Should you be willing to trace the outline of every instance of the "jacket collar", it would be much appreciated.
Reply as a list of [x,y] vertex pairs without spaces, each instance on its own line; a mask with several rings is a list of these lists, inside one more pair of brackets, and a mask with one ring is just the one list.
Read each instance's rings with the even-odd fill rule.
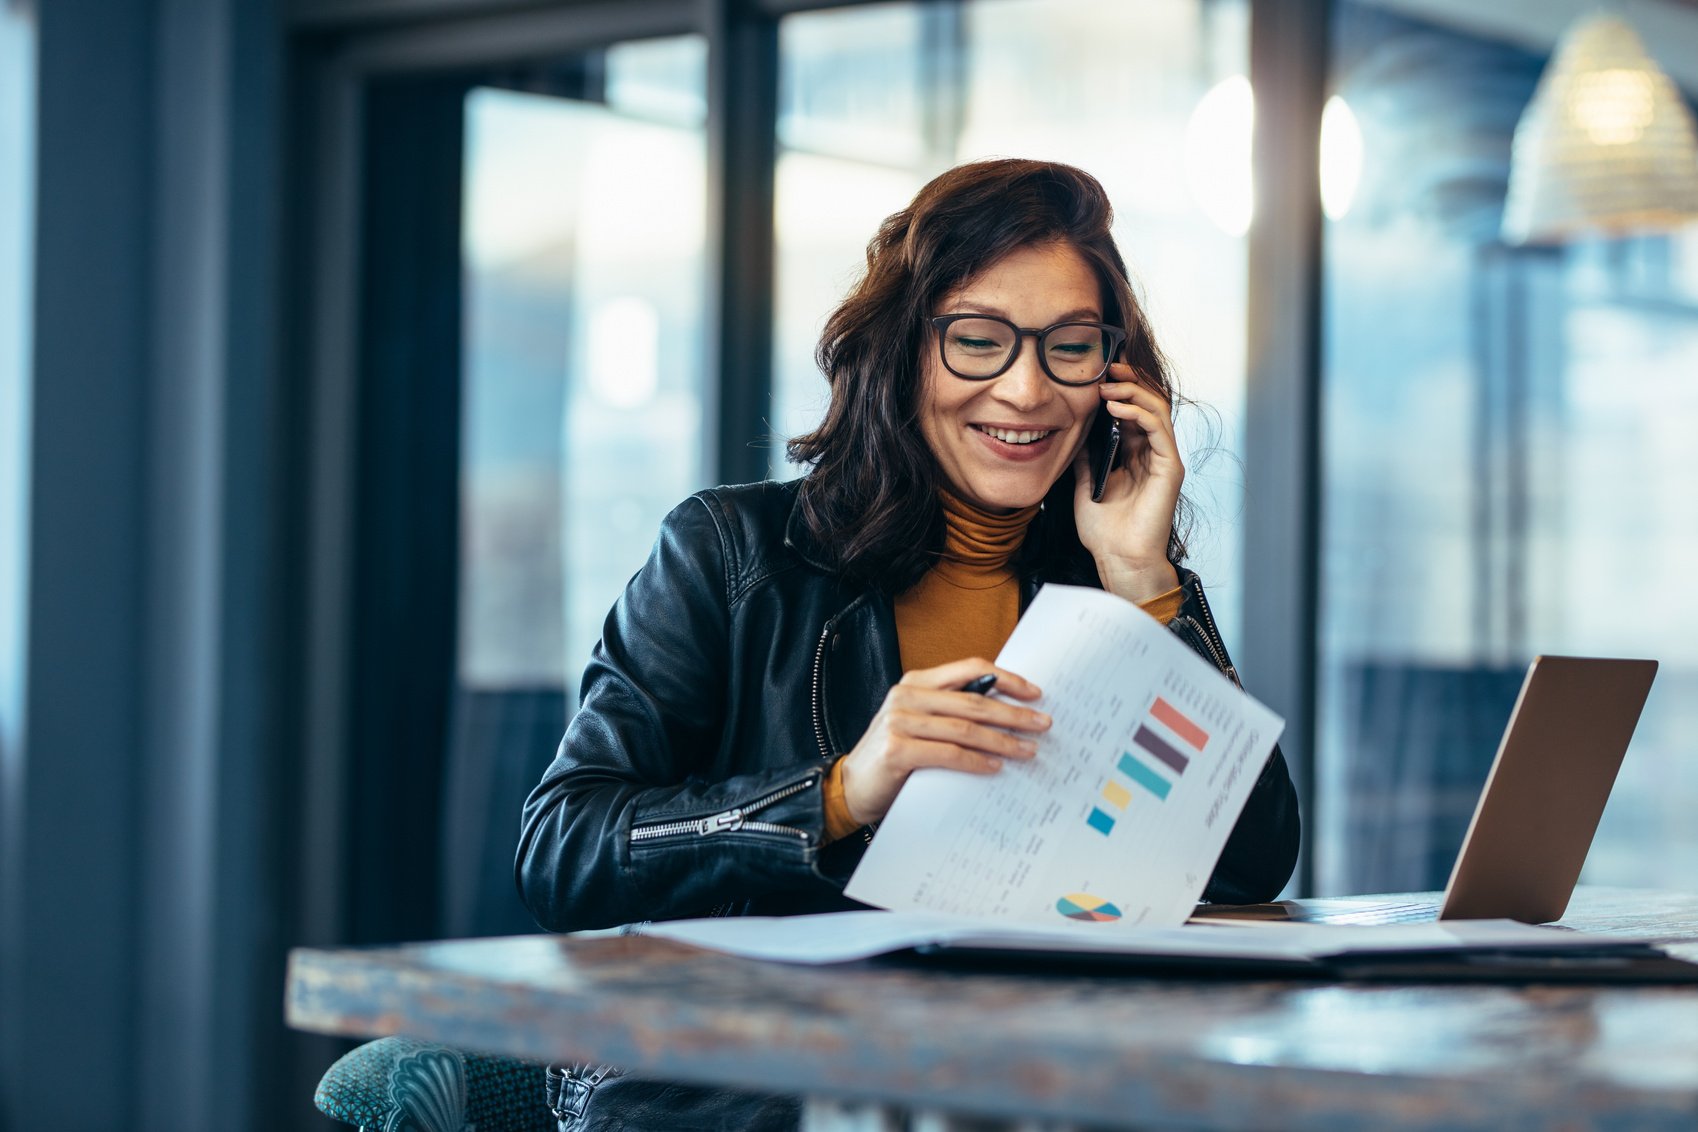
[[812,536],[801,513],[801,490],[799,481],[793,495],[785,526],[784,545],[800,557],[808,565],[825,573],[834,573],[832,567],[825,561],[818,543]]

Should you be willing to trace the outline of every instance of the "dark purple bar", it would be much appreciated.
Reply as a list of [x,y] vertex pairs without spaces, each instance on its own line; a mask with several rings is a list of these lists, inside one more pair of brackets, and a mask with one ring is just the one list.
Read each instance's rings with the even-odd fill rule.
[[1184,773],[1189,761],[1186,755],[1181,752],[1145,725],[1140,725],[1133,742],[1180,774]]

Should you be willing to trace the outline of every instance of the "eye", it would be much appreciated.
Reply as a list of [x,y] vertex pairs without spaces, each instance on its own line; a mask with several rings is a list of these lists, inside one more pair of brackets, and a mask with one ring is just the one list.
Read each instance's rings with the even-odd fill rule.
[[1096,328],[1082,325],[1066,325],[1053,330],[1046,336],[1046,350],[1050,357],[1063,362],[1074,362],[1083,361],[1097,355],[1104,347],[1103,335]]
[[958,335],[953,338],[953,344],[958,348],[969,351],[984,352],[998,350],[1003,348],[1000,344],[988,338],[974,336]]

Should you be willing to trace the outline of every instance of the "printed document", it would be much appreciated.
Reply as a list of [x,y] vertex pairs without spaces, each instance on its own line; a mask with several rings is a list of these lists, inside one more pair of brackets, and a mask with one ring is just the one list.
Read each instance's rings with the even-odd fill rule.
[[1037,736],[1037,755],[1030,762],[1010,761],[991,777],[928,768],[910,776],[845,890],[852,899],[886,909],[1117,933],[1135,927],[1176,927],[1188,919],[1284,724],[1135,604],[1097,589],[1047,585],[1026,611],[996,663],[1039,684],[1044,695],[1032,705],[1052,715],[1052,728]]

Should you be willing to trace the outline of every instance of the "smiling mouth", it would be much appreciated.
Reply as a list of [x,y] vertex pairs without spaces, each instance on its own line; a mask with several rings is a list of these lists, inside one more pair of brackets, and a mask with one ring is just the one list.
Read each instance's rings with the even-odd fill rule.
[[1032,430],[1012,430],[979,425],[970,425],[976,430],[1002,442],[1017,445],[1028,445],[1041,440],[1053,434],[1056,429]]

